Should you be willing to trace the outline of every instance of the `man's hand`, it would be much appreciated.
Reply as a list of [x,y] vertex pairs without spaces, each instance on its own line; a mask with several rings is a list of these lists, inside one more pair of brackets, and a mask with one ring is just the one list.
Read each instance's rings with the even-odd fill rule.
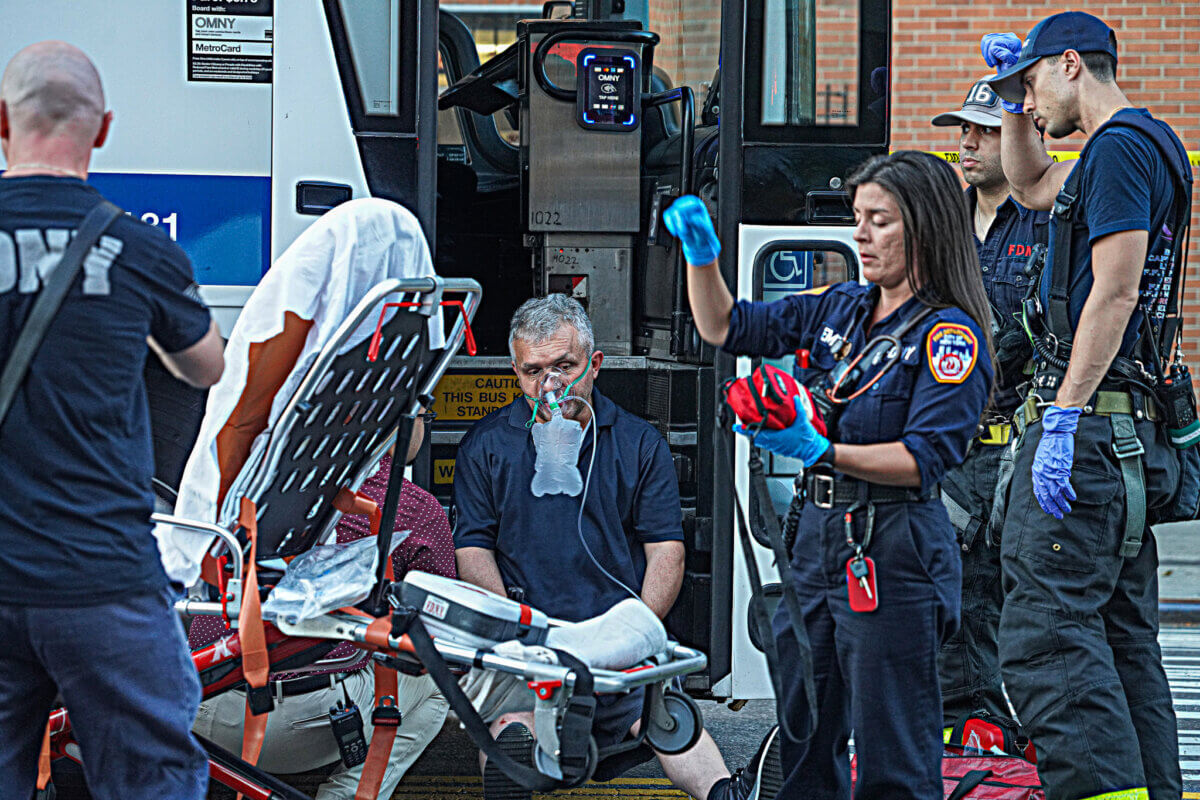
[[799,397],[795,399],[797,415],[792,425],[782,430],[763,428],[755,433],[739,424],[734,425],[733,430],[737,433],[751,438],[753,444],[777,454],[800,460],[806,468],[814,465],[831,446],[830,441],[815,429]]
[[[983,36],[981,40],[981,54],[989,67],[994,67],[998,75],[1012,66],[1018,61],[1022,45],[1020,40],[1014,33],[991,33]],[[1007,111],[1014,114],[1023,114],[1023,104],[1010,102],[1001,98],[1001,105]]]
[[701,199],[694,195],[685,195],[672,204],[663,214],[664,223],[669,231],[680,240],[685,259],[690,265],[698,267],[706,266],[716,261],[720,251],[720,243],[705,205]]
[[1043,511],[1059,520],[1071,510],[1070,502],[1076,500],[1076,494],[1070,483],[1074,451],[1074,436],[1082,409],[1050,406],[1045,411],[1043,418],[1043,434],[1037,448],[1032,468],[1034,494]]

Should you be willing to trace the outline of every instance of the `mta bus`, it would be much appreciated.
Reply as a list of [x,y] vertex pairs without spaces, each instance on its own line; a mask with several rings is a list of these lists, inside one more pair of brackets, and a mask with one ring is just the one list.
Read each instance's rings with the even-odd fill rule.
[[[403,204],[419,218],[440,276],[475,278],[485,289],[474,331],[479,353],[458,357],[437,391],[436,420],[412,478],[450,505],[456,446],[472,423],[519,395],[507,348],[508,319],[519,304],[532,296],[565,291],[588,308],[605,361],[597,386],[617,403],[655,424],[670,446],[681,494],[687,561],[683,589],[666,623],[674,638],[709,655],[708,669],[689,678],[686,689],[698,697],[745,699],[772,696],[763,657],[746,624],[751,595],[734,526],[733,486],[752,516],[785,511],[797,465],[777,456],[766,462],[775,509],[758,508],[748,487],[747,449],[716,430],[721,383],[754,366],[704,346],[691,323],[682,256],[660,215],[679,194],[694,193],[706,201],[721,237],[720,269],[740,297],[766,299],[860,275],[843,181],[855,166],[888,147],[889,0],[582,0],[544,3],[442,3],[424,0],[13,0],[6,4],[1,58],[38,39],[66,39],[86,51],[99,66],[115,124],[107,145],[95,153],[90,181],[128,212],[164,229],[190,255],[204,296],[226,336],[250,292],[272,262],[315,218],[348,199],[376,195]],[[149,373],[159,485],[177,483],[204,402],[189,390]],[[755,547],[761,572],[776,577],[769,549]]]

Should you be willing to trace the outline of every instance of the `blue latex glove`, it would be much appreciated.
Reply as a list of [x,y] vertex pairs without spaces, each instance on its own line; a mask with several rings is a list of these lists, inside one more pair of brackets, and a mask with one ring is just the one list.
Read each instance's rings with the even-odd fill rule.
[[[983,36],[981,40],[981,53],[988,66],[996,68],[997,75],[1017,63],[1022,46],[1020,39],[1014,33],[991,33]],[[1018,114],[1023,113],[1023,105],[1019,103],[1014,103],[1001,99],[1001,105],[1008,112]]]
[[680,240],[686,261],[692,266],[705,266],[716,260],[720,251],[720,243],[705,205],[699,197],[692,195],[682,196],[664,212],[663,219],[668,230]]
[[800,460],[806,468],[815,464],[831,445],[828,439],[817,431],[809,420],[808,414],[798,397],[795,401],[797,410],[797,418],[791,426],[782,430],[764,428],[756,434],[738,423],[733,426],[733,430],[737,433],[751,438],[753,444],[776,454]]
[[1032,469],[1032,480],[1035,497],[1043,510],[1058,520],[1071,511],[1070,502],[1076,500],[1076,494],[1070,483],[1074,451],[1074,436],[1082,409],[1051,406],[1045,409],[1043,419],[1043,434],[1036,451]]

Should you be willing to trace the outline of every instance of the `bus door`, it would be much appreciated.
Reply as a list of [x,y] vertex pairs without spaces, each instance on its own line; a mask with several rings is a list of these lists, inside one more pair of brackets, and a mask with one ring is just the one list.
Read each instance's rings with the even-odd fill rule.
[[[887,151],[888,72],[890,41],[890,0],[726,0],[723,4],[719,151],[718,228],[722,237],[721,270],[739,297],[770,301],[807,288],[859,278],[859,263],[852,235],[852,214],[842,185],[855,167],[870,156]],[[774,509],[758,509],[749,486],[747,442],[737,440],[731,462],[727,438],[719,443],[714,478],[715,552],[728,555],[713,562],[729,565],[714,581],[730,601],[730,674],[713,686],[712,694],[742,699],[772,696],[761,647],[750,636],[747,622],[751,592],[735,530],[729,486],[733,485],[751,517],[764,513],[785,514],[798,464],[774,455],[765,461]],[[716,381],[747,373],[757,365],[750,359],[716,355]],[[778,580],[770,550],[754,545],[759,568],[765,580]],[[766,593],[769,604],[780,597],[777,584]],[[791,357],[777,363],[790,370]]]
[[275,67],[272,124],[272,238],[276,257],[318,216],[347,199],[370,196],[386,198],[405,206],[419,218],[432,250],[435,242],[435,207],[437,14],[435,0],[291,0],[275,3]]

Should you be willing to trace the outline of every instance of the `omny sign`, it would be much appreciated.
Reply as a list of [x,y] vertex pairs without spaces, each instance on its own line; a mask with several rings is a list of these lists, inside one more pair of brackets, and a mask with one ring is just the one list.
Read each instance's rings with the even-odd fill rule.
[[763,264],[763,282],[762,287],[764,291],[778,291],[791,293],[811,288],[814,262],[814,252],[810,250],[795,250],[781,249],[766,255]]

